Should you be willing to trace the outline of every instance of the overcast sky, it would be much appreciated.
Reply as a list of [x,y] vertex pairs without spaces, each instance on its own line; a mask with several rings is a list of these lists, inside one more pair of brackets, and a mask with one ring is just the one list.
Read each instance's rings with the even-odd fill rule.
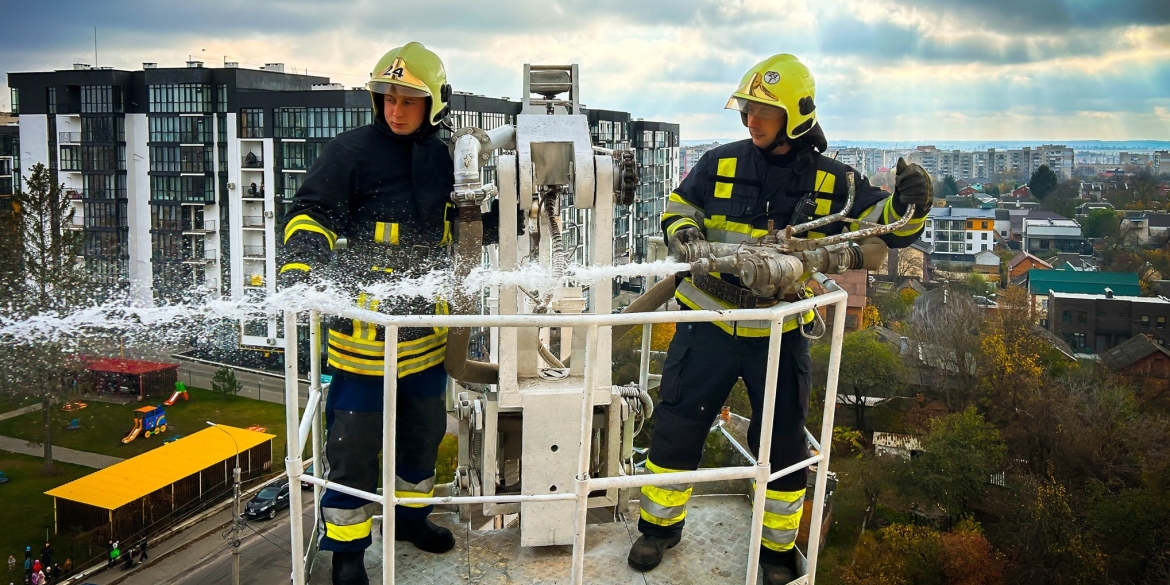
[[[794,53],[810,67],[817,82],[818,114],[830,139],[875,140],[980,140],[1167,139],[1170,135],[1170,0],[521,0],[468,2],[452,0],[286,0],[173,2],[169,0],[7,0],[0,42],[0,72],[64,69],[76,62],[94,63],[94,27],[98,27],[98,65],[134,70],[146,61],[181,67],[190,54],[216,67],[226,59],[250,68],[274,61],[351,86],[362,84],[376,60],[388,49],[411,40],[421,41],[444,59],[454,89],[518,99],[522,63],[580,63],[583,100],[590,107],[630,111],[635,117],[681,123],[683,139],[736,138],[744,134],[737,114],[721,109],[747,67],[774,53]],[[9,109],[7,83],[0,93],[0,109]]]

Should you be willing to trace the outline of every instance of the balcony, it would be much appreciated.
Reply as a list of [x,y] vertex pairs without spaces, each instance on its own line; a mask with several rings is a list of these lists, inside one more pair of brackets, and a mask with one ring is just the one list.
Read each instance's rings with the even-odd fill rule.
[[244,216],[242,219],[242,227],[246,229],[248,228],[261,229],[265,227],[264,216]]
[[266,258],[265,247],[261,245],[246,245],[242,247],[242,257],[246,259],[256,259],[263,260]]
[[251,200],[264,200],[264,189],[262,184],[258,185],[254,182],[244,187],[241,196],[242,199]]
[[203,265],[210,264],[216,261],[216,250],[206,250],[200,251],[196,250],[196,251],[185,252],[182,261],[185,264],[192,264]]
[[260,169],[264,168],[264,163],[263,158],[250,153],[241,158],[241,167],[245,169]]
[[182,228],[184,235],[206,234],[216,232],[216,224],[214,220],[201,220],[203,221],[185,222]]
[[81,132],[58,132],[58,143],[81,143]]
[[63,191],[65,197],[70,200],[81,200],[84,194],[84,190],[80,189],[70,189],[68,188]]
[[76,160],[62,159],[59,164],[58,171],[78,172],[82,171],[82,164],[80,160]]

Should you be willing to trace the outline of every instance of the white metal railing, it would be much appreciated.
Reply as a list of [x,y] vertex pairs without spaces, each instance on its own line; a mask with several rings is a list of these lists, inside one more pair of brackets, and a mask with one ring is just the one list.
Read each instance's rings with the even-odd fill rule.
[[[753,478],[755,482],[746,584],[756,584],[767,483],[817,463],[817,467],[807,549],[807,583],[814,584],[819,549],[846,309],[847,294],[825,275],[813,275],[829,292],[812,298],[762,309],[702,310],[617,314],[425,315],[387,315],[359,309],[340,311],[335,315],[385,326],[385,352],[383,429],[396,429],[397,345],[400,327],[586,327],[586,364],[594,363],[600,327],[640,324],[764,320],[771,322],[759,451],[754,465],[705,469],[667,474],[650,474],[592,478],[588,474],[591,441],[581,440],[574,493],[398,498],[391,489],[380,495],[329,482],[321,477],[322,465],[314,465],[313,476],[305,476],[302,456],[306,442],[311,442],[313,461],[321,461],[321,367],[319,351],[310,351],[310,391],[303,419],[298,420],[299,398],[297,375],[299,361],[296,336],[285,335],[286,413],[287,445],[300,447],[286,456],[286,470],[290,483],[301,481],[313,484],[316,503],[325,488],[383,505],[383,517],[392,517],[392,507],[398,504],[447,505],[574,500],[578,503],[570,582],[583,585],[588,494],[595,490]],[[783,321],[788,317],[827,306],[834,306],[829,366],[818,453],[773,473],[769,464]],[[305,585],[307,558],[303,544],[302,515],[291,514],[292,583]],[[395,582],[395,523],[382,522],[382,583],[391,585]],[[587,365],[581,407],[581,438],[591,433],[596,373]],[[396,470],[395,456],[382,457],[382,486],[394,485]],[[310,311],[310,348],[319,347],[321,313]],[[382,453],[395,454],[396,433],[383,431]],[[284,311],[284,331],[295,331],[297,324],[295,311]],[[301,510],[301,490],[290,490],[290,509]],[[645,350],[649,335],[643,337]],[[643,351],[643,362],[650,352]]]

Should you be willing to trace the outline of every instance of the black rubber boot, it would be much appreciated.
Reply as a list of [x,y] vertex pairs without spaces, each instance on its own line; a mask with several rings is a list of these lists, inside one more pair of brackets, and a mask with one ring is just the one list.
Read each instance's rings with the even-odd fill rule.
[[395,540],[409,542],[422,551],[438,554],[447,552],[454,547],[455,541],[452,532],[446,528],[435,525],[426,517],[419,519],[396,519],[395,532]]
[[364,551],[357,552],[333,552],[332,557],[332,585],[369,585],[369,579],[364,564]]
[[763,585],[786,585],[797,578],[794,570],[788,566],[764,563],[760,563]]
[[666,549],[673,548],[681,541],[681,531],[668,538],[661,538],[644,534],[633,544],[628,556],[628,562],[631,567],[642,572],[650,571],[659,565]]

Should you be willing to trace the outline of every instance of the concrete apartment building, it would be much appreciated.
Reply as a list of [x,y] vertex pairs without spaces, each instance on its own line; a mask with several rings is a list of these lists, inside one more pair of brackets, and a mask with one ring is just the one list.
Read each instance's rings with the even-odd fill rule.
[[986,179],[997,176],[1011,176],[1027,182],[1034,171],[1045,164],[1062,180],[1073,177],[1075,153],[1072,148],[1062,145],[1044,145],[1036,148],[1026,147],[1021,149],[976,151],[966,152],[957,150],[943,151],[931,146],[920,146],[908,155],[907,160],[919,164],[934,177],[941,178],[949,175],[957,179]]
[[[277,249],[285,210],[316,158],[335,135],[373,121],[367,90],[346,88],[323,77],[285,73],[283,64],[273,63],[256,70],[229,62],[215,69],[193,60],[184,67],[162,67],[146,62],[141,70],[126,71],[77,65],[67,70],[8,74],[18,126],[0,129],[0,188],[8,184],[4,179],[38,162],[46,165],[72,198],[78,226],[85,234],[85,258],[90,270],[116,289],[140,301],[175,302],[194,295],[260,300],[275,291]],[[667,194],[678,182],[679,126],[631,119],[627,112],[587,111],[595,143],[606,148],[634,148],[640,180],[635,205],[615,213],[615,264],[639,260],[645,256],[645,238],[659,232],[659,219]],[[453,127],[477,126],[487,129],[514,122],[520,102],[456,92],[451,101]],[[282,322],[259,316],[242,324],[240,342],[245,347],[268,348],[282,344]],[[562,211],[564,242],[579,255],[589,254],[581,210]],[[485,181],[495,181],[494,159],[484,167]]]

